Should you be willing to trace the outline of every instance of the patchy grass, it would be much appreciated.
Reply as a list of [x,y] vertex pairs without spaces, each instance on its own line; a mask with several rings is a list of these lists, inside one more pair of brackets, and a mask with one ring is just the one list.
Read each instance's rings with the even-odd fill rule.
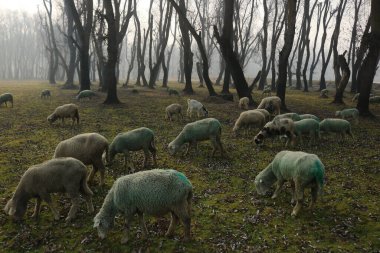
[[[194,194],[192,228],[193,239],[189,242],[181,242],[183,229],[180,225],[173,240],[165,238],[164,234],[169,224],[169,217],[160,218],[146,217],[150,238],[142,241],[137,219],[132,223],[131,240],[128,245],[120,245],[123,223],[122,217],[116,219],[115,227],[105,240],[98,240],[92,221],[94,215],[88,215],[83,202],[77,218],[72,224],[66,225],[64,219],[71,205],[64,195],[56,195],[55,199],[61,214],[61,220],[55,222],[50,211],[44,204],[39,222],[30,218],[34,202],[31,201],[23,223],[13,223],[4,212],[0,212],[0,246],[3,251],[106,252],[162,251],[173,252],[221,252],[238,251],[261,252],[265,251],[316,252],[372,252],[380,250],[379,194],[380,184],[380,129],[378,120],[361,119],[360,124],[352,126],[355,139],[336,140],[334,135],[327,136],[316,146],[291,147],[292,150],[301,150],[317,154],[326,166],[327,183],[324,189],[324,194],[313,211],[303,209],[298,218],[291,218],[290,189],[287,185],[276,201],[268,196],[262,197],[256,194],[253,182],[258,172],[265,168],[277,152],[284,149],[282,143],[268,144],[259,150],[255,147],[252,138],[257,133],[252,131],[252,137],[235,137],[231,132],[233,124],[240,112],[236,102],[214,103],[204,102],[212,117],[219,119],[223,126],[222,140],[228,153],[229,159],[211,158],[211,146],[209,142],[200,143],[198,155],[194,150],[186,157],[179,155],[171,158],[166,151],[166,146],[190,120],[169,122],[164,119],[164,108],[174,102],[182,104],[186,110],[186,96],[168,96],[163,88],[152,90],[134,87],[139,93],[132,93],[132,89],[119,89],[119,97],[124,104],[116,106],[106,106],[102,104],[105,98],[104,94],[90,101],[76,102],[73,98],[76,92],[52,87],[45,83],[29,82],[20,83],[3,81],[0,85],[0,93],[11,92],[14,96],[14,108],[0,107],[0,206],[3,207],[11,196],[23,172],[30,166],[51,158],[58,142],[83,132],[99,132],[111,141],[117,133],[143,126],[154,129],[158,151],[158,165],[162,168],[173,168],[185,173],[194,185]],[[293,111],[300,113],[313,113],[321,118],[333,117],[335,110],[342,109],[328,103],[333,99],[320,99],[318,92],[306,93],[290,90],[287,96],[287,106]],[[80,108],[81,124],[71,129],[69,119],[63,127],[60,123],[49,126],[45,119],[57,106],[74,101]],[[99,210],[104,198],[114,179],[126,173],[120,156],[115,166],[106,170],[106,187],[93,186],[95,210]],[[40,91],[46,88],[52,89],[52,99],[44,100],[39,99]],[[132,155],[137,168],[142,168],[142,151]],[[205,101],[206,89],[196,89],[195,99]],[[376,115],[380,115],[380,106],[375,104],[372,108]],[[347,94],[347,107],[354,107],[350,100],[351,95]],[[259,100],[260,94],[255,91],[255,100]],[[180,84],[169,85],[179,90]],[[311,195],[307,191],[306,198]]]

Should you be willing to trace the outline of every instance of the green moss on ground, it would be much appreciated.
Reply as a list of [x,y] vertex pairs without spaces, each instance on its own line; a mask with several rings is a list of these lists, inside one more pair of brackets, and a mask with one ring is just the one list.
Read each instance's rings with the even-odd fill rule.
[[[310,211],[305,208],[296,219],[291,218],[290,191],[288,184],[278,198],[274,201],[268,195],[263,197],[256,194],[253,182],[255,177],[273,158],[275,154],[284,148],[282,143],[276,142],[272,145],[269,140],[263,148],[257,149],[252,138],[258,130],[253,130],[251,136],[234,137],[231,127],[241,111],[237,107],[237,102],[213,103],[204,102],[212,117],[219,119],[223,126],[222,140],[229,158],[210,158],[212,148],[208,142],[200,143],[197,155],[193,149],[187,157],[180,155],[171,158],[166,151],[166,146],[190,120],[167,122],[165,118],[164,108],[171,103],[181,103],[186,111],[186,96],[168,96],[166,90],[158,87],[154,90],[138,88],[138,94],[132,94],[130,89],[119,89],[119,97],[123,104],[115,106],[104,106],[105,93],[89,101],[78,102],[73,99],[77,91],[59,89],[45,83],[31,82],[4,82],[0,83],[0,93],[11,92],[14,96],[14,108],[0,107],[0,207],[4,206],[14,190],[23,172],[30,166],[51,158],[59,141],[83,132],[99,132],[111,141],[117,133],[143,126],[151,128],[155,132],[158,151],[158,165],[162,168],[173,168],[185,173],[194,186],[192,230],[193,240],[186,242],[181,241],[183,230],[181,225],[177,230],[174,239],[165,239],[164,234],[169,224],[169,217],[159,218],[146,217],[150,238],[142,241],[137,219],[132,224],[130,244],[120,245],[123,222],[121,217],[116,219],[115,227],[105,241],[98,240],[92,221],[94,215],[87,215],[84,202],[76,220],[72,224],[66,225],[64,219],[70,207],[68,199],[61,195],[54,196],[62,217],[60,221],[54,221],[50,211],[45,204],[38,222],[31,219],[33,202],[30,203],[24,222],[14,224],[4,212],[0,212],[0,251],[93,252],[133,252],[138,250],[153,252],[225,252],[236,251],[251,252],[276,251],[303,252],[371,252],[380,250],[379,201],[380,133],[379,120],[361,119],[359,125],[353,125],[354,140],[348,138],[344,140],[336,139],[334,135],[325,136],[317,146],[290,147],[291,150],[300,150],[317,154],[325,164],[327,181],[322,199],[318,201],[315,209]],[[334,112],[343,107],[329,104],[332,99],[320,99],[318,91],[306,93],[290,90],[287,96],[287,106],[293,111],[301,113],[312,113],[321,118],[334,117]],[[70,102],[78,103],[80,110],[81,124],[71,129],[69,119],[63,127],[59,122],[50,127],[45,118],[58,106]],[[114,179],[126,173],[120,155],[114,167],[107,169],[105,188],[93,184],[95,210],[99,210],[103,200]],[[133,160],[137,168],[142,168],[143,153],[133,154]],[[40,91],[47,88],[52,91],[52,99],[40,100]],[[196,89],[197,95],[191,96],[203,102],[206,96],[206,89]],[[380,116],[380,105],[372,106],[374,114]],[[354,107],[350,100],[351,95],[347,94],[347,107]],[[262,94],[255,91],[254,98],[258,101]],[[180,84],[169,84],[177,89],[181,89]],[[307,191],[306,198],[311,195]]]

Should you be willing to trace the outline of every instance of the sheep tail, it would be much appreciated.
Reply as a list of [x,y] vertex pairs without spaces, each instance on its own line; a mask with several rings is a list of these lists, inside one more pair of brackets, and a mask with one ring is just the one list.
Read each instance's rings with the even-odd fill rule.
[[323,194],[324,176],[324,168],[323,164],[319,161],[316,161],[314,169],[314,176],[318,185],[319,191],[319,195],[321,195]]
[[87,180],[85,176],[83,179],[82,177],[81,184],[81,190],[83,194],[92,196],[93,194],[93,193],[89,187],[87,183]]

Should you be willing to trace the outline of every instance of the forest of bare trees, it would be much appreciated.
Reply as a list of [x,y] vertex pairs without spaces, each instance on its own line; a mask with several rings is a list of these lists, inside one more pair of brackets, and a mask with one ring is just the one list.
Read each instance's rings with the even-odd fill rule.
[[[262,90],[267,85],[277,92],[286,109],[285,91],[288,86],[304,91],[325,89],[328,83],[333,83],[337,93],[334,102],[342,103],[343,92],[347,86],[353,94],[364,88],[358,77],[371,49],[374,20],[370,20],[371,1],[355,0],[296,0],[280,1],[244,0],[224,1],[220,0],[200,1],[175,0],[145,1],[128,0],[102,1],[82,1],[66,0],[59,3],[51,0],[42,0],[37,13],[4,12],[0,14],[1,46],[0,79],[34,79],[48,80],[50,84],[63,83],[66,88],[90,89],[90,85],[99,86],[99,90],[108,93],[106,103],[118,103],[116,84],[125,86],[138,85],[154,88],[160,85],[167,87],[169,78],[184,83],[183,92],[193,94],[193,85],[207,88],[209,95],[228,94],[232,82],[239,97],[246,96],[251,98],[249,86],[254,76],[261,70],[257,89]],[[223,82],[221,90],[216,86]]]

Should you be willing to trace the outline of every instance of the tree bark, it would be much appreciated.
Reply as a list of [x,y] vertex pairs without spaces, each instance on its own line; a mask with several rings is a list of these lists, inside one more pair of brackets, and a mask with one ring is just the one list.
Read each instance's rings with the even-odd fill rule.
[[344,91],[349,81],[351,72],[350,71],[349,66],[345,58],[345,54],[348,52],[346,50],[343,54],[338,56],[337,64],[339,68],[342,72],[341,78],[339,84],[337,85],[336,92],[333,103],[340,104],[344,104],[343,99],[343,97]]

